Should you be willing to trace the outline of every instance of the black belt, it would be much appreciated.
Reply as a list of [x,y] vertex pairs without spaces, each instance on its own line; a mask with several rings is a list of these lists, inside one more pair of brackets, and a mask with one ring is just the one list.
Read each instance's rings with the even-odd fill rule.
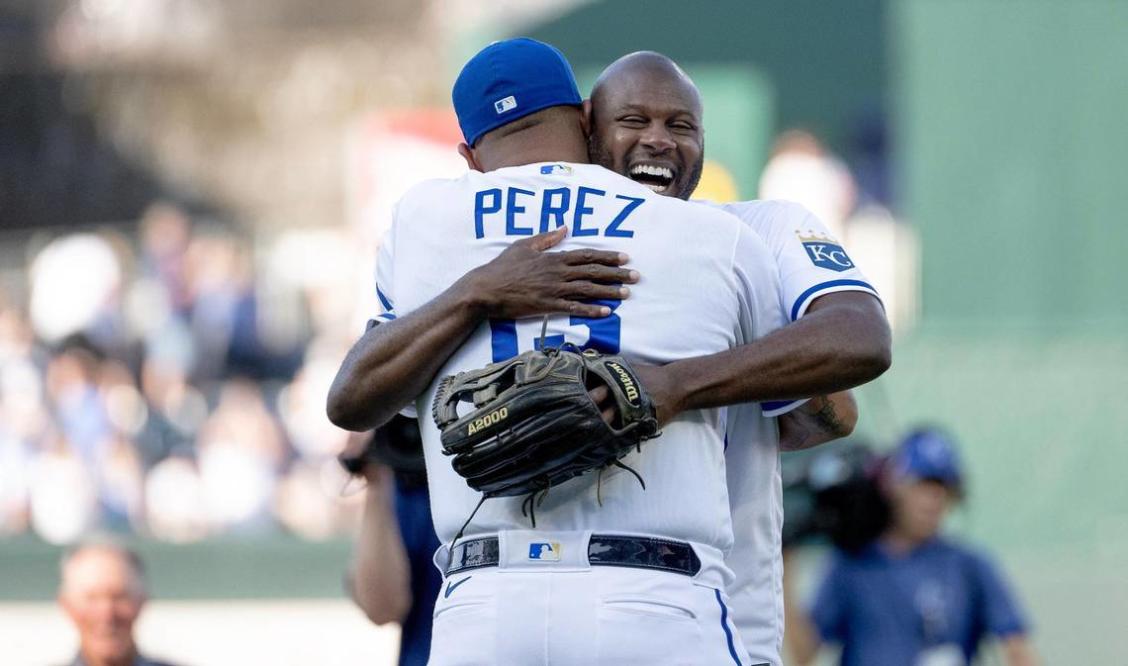
[[[613,566],[650,569],[695,576],[701,570],[701,562],[691,545],[686,542],[653,537],[599,534],[592,534],[588,543],[587,553],[589,564],[593,566]],[[451,562],[446,571],[447,576],[469,570],[499,565],[499,541],[497,537],[478,537],[459,542],[454,547]]]

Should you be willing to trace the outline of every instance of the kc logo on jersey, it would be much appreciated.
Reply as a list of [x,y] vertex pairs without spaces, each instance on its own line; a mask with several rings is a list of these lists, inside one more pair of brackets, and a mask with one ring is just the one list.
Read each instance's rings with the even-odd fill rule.
[[819,267],[839,272],[854,268],[854,264],[839,243],[830,237],[813,233],[806,235],[796,232],[799,240],[802,244],[813,264]]
[[529,547],[529,559],[540,561],[559,561],[561,557],[561,544],[558,542],[530,542]]

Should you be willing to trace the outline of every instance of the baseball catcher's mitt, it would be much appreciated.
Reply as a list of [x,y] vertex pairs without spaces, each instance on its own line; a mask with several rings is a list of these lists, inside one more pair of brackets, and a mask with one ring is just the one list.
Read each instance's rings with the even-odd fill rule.
[[[453,456],[453,469],[485,497],[529,496],[584,473],[613,464],[646,439],[659,435],[654,404],[625,359],[567,345],[559,349],[524,352],[515,358],[443,379],[433,403],[433,416],[440,430],[444,453]],[[587,391],[606,383],[618,409],[614,423],[608,425]],[[457,410],[460,402],[472,402],[475,408],[460,417]]]

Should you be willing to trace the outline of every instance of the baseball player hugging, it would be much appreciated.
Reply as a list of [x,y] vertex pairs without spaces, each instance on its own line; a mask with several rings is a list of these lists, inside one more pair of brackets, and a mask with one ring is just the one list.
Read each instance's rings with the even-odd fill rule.
[[[727,212],[658,195],[651,188],[588,162],[578,91],[569,65],[554,48],[532,40],[519,39],[491,44],[467,63],[454,86],[453,100],[466,141],[462,151],[473,170],[459,179],[424,181],[398,203],[391,229],[381,245],[376,277],[386,322],[424,308],[463,275],[495,258],[516,240],[565,227],[561,251],[582,248],[626,253],[641,277],[626,300],[602,300],[605,315],[491,320],[474,327],[437,370],[429,386],[404,413],[429,415],[443,379],[538,350],[571,350],[623,356],[623,363],[607,362],[608,377],[626,402],[639,401],[639,384],[630,372],[630,363],[660,364],[731,349],[784,325],[775,258],[756,234]],[[434,557],[447,579],[435,612],[432,664],[749,664],[749,660],[729,615],[726,587],[734,577],[722,558],[733,541],[724,457],[725,411],[712,409],[685,412],[664,426],[661,435],[612,457],[623,465],[563,477],[537,496],[535,530],[522,497],[501,493],[484,503],[463,530],[468,515],[484,498],[452,466],[433,418],[420,418],[436,532],[445,545]],[[508,403],[506,416],[489,411],[474,430],[516,420]]]

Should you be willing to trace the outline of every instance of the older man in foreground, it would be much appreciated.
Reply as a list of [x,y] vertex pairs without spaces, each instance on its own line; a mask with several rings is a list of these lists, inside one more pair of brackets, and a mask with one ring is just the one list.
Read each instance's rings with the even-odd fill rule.
[[65,554],[61,563],[61,582],[58,597],[59,604],[76,629],[79,640],[79,651],[68,666],[172,666],[166,662],[152,660],[140,655],[134,636],[134,626],[147,600],[143,565],[137,554],[123,546],[107,542],[82,544]]

